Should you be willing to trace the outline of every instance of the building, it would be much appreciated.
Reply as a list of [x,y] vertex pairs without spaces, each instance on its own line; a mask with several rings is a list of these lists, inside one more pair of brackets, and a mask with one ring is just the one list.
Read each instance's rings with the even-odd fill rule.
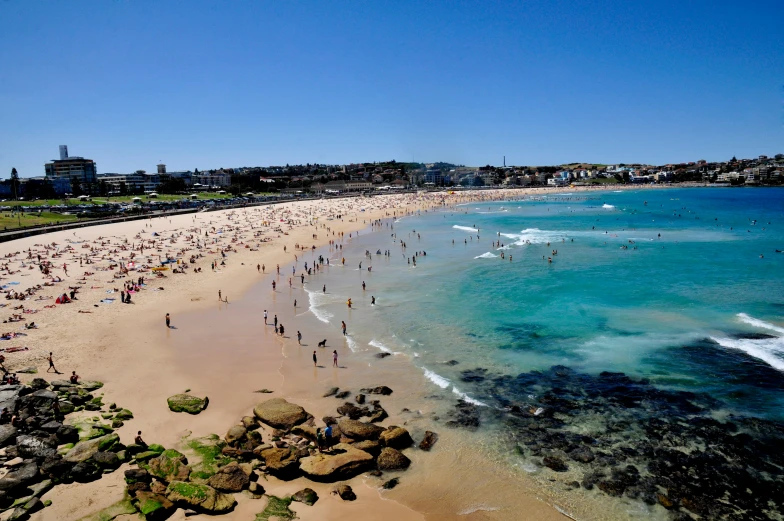
[[68,157],[67,145],[60,145],[60,159],[45,164],[45,177],[52,182],[53,186],[61,187],[65,184],[61,181],[56,183],[55,180],[62,180],[67,179],[70,184],[70,190],[77,190],[88,191],[97,180],[97,166],[93,160],[80,157]]
[[206,185],[212,187],[227,187],[231,185],[231,174],[222,170],[220,171],[216,171],[212,173],[206,172],[200,172],[197,174],[193,173],[192,179],[194,184]]
[[166,165],[164,164],[158,164],[157,167],[157,173],[160,174],[166,174]]

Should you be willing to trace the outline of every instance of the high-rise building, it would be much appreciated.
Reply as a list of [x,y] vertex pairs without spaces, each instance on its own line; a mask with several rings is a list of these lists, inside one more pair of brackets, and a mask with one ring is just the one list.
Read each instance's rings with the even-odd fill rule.
[[[63,144],[60,148],[60,153],[61,159],[52,161],[45,164],[45,170],[46,178],[54,182],[56,180],[68,180],[70,184],[70,190],[72,191],[78,188],[84,191],[88,191],[91,185],[96,183],[97,167],[93,160],[80,157],[69,157],[67,153],[67,147]],[[62,181],[58,181],[57,186],[65,186]]]

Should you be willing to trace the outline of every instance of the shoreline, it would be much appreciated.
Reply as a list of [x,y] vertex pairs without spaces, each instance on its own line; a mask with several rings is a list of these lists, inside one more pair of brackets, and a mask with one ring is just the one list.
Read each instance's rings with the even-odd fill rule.
[[[116,401],[133,410],[137,418],[118,431],[126,442],[136,428],[143,430],[147,438],[169,445],[186,428],[199,435],[225,430],[260,399],[250,394],[241,405],[223,406],[214,401],[208,410],[196,417],[182,418],[165,409],[164,398],[193,386],[193,394],[200,394],[199,383],[175,361],[178,354],[170,349],[159,349],[176,331],[155,328],[167,311],[172,313],[174,327],[186,313],[210,312],[210,301],[220,289],[232,302],[243,301],[266,276],[255,273],[253,263],[262,259],[270,272],[273,263],[289,267],[294,253],[280,250],[282,243],[302,242],[322,247],[329,239],[308,239],[309,226],[302,225],[290,230],[290,235],[277,235],[271,244],[260,244],[258,254],[242,249],[229,256],[230,267],[207,280],[202,276],[196,286],[171,279],[179,275],[169,274],[163,291],[143,291],[134,308],[116,302],[90,314],[77,311],[91,311],[104,286],[89,291],[90,299],[82,294],[80,300],[36,317],[41,329],[31,331],[24,341],[31,349],[20,356],[8,355],[7,366],[12,370],[33,364],[43,371],[47,348],[38,346],[52,346],[57,364],[63,372],[74,367],[85,379],[98,379],[106,382],[106,401]],[[85,513],[83,505],[82,489],[96,509],[108,499],[102,484],[111,480],[105,479],[86,485],[66,485],[49,492],[46,497],[55,499],[54,505],[35,515],[33,519],[67,519],[77,506],[81,516]],[[329,222],[334,231],[353,233],[368,228],[366,223],[391,211],[390,206],[365,213],[356,212],[354,221]],[[88,241],[97,239],[103,233],[124,233],[124,238],[131,241],[132,233],[142,222],[97,226],[78,236]],[[206,223],[188,215],[181,218],[155,218],[149,222],[163,232]],[[31,247],[48,235],[23,239],[2,245],[3,254]],[[122,285],[114,280],[106,282],[107,274],[86,277],[84,288],[99,284]],[[545,194],[606,191],[567,189],[544,189]],[[208,214],[217,220],[240,212],[231,210]],[[410,211],[431,201],[418,201],[414,198],[404,207]],[[271,209],[273,213],[291,211],[288,207],[298,203],[284,203]],[[69,238],[67,233],[57,232],[51,238],[62,242]],[[370,200],[390,201],[396,196],[379,196]],[[515,189],[515,198],[529,194]],[[188,282],[199,274],[193,274],[180,280]],[[206,256],[198,265],[208,265]],[[488,198],[489,191],[477,193]],[[273,364],[277,354],[269,359]],[[283,387],[285,381],[275,384]]]

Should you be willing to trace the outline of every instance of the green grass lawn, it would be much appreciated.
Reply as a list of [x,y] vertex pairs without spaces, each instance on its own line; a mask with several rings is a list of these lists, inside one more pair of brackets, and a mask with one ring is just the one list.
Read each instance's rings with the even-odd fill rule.
[[9,212],[2,212],[0,215],[0,230],[9,230],[45,224],[60,224],[78,221],[76,215],[64,215],[57,213],[46,212],[36,213],[22,213],[18,214]]
[[609,177],[611,178],[590,178],[585,181],[591,184],[617,184],[618,180],[613,177]]
[[[95,196],[89,201],[81,201],[77,198],[61,199],[44,199],[33,201],[7,201],[0,203],[0,206],[37,206],[48,205],[52,206],[65,204],[68,205],[118,203],[131,203],[135,197],[139,197],[143,201],[176,201],[184,199],[190,199],[190,194],[186,195],[181,195],[159,194],[157,198],[150,199],[145,195],[134,195],[105,197]],[[216,192],[201,192],[197,194],[199,200],[232,198],[232,194],[219,194]]]

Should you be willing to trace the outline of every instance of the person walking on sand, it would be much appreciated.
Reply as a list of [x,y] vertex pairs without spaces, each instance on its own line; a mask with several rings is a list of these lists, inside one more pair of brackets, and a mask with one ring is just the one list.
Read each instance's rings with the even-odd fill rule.
[[312,357],[314,365],[314,367],[317,367],[317,354],[315,350],[314,349]]
[[297,331],[297,336],[298,344],[301,345],[301,343],[302,335],[300,331]]
[[277,328],[278,323],[278,319],[276,314],[275,314],[273,319],[275,327]]
[[222,294],[221,290],[218,291],[219,301],[222,301]]
[[170,325],[170,315],[168,312],[165,317],[165,319],[166,327],[168,328],[172,327]]
[[333,367],[339,367],[338,364],[338,354],[336,350],[333,350]]
[[56,374],[59,374],[59,372],[56,368],[53,361],[53,354],[51,351],[47,359],[49,364],[48,370],[47,368],[47,373],[50,372],[50,369],[53,369]]

